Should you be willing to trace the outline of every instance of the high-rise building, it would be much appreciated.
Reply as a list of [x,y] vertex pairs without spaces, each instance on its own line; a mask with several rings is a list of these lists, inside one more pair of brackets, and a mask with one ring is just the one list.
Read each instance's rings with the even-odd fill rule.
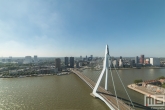
[[34,55],[34,63],[38,63],[38,60],[37,55]]
[[140,58],[140,63],[143,64],[144,62],[144,55],[141,55]]
[[82,62],[79,62],[79,67],[83,66],[82,65]]
[[148,59],[146,59],[145,62],[145,64],[150,64],[150,60]]
[[119,59],[119,67],[123,67],[123,63],[122,59]]
[[68,57],[65,57],[65,66],[68,67]]
[[139,59],[137,55],[135,58],[135,64],[138,64],[139,63]]
[[25,58],[23,64],[27,64],[32,63],[32,59],[31,56],[25,56]]
[[80,61],[82,61],[83,60],[81,55],[80,57]]
[[112,67],[118,67],[117,62],[117,60],[113,60],[112,63],[113,64]]
[[58,67],[58,71],[61,71],[61,59],[60,58],[56,58],[55,61],[55,65],[57,69]]
[[74,68],[74,57],[70,57],[70,68]]
[[93,55],[91,55],[91,60],[93,60]]
[[130,65],[131,67],[135,66],[135,60],[130,60]]
[[120,56],[120,59],[122,59],[122,56]]
[[119,63],[119,67],[123,67],[123,63],[122,56],[120,56]]
[[76,62],[76,68],[79,68],[79,62]]
[[160,66],[160,59],[158,58],[150,58],[150,64],[153,66]]
[[90,58],[89,56],[87,61],[92,61],[91,56]]

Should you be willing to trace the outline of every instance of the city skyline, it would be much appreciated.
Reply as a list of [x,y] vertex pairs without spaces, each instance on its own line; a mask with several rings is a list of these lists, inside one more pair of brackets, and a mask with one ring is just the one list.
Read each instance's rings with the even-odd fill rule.
[[134,57],[143,54],[148,57],[165,57],[165,52],[163,51],[165,42],[165,35],[164,31],[165,27],[165,6],[164,8],[165,2],[164,0],[155,1],[157,0],[148,0],[142,1],[136,0],[132,1],[128,0],[122,1],[107,0],[103,1],[95,0],[90,1],[84,0],[74,1],[76,0],[68,1],[67,0],[61,1],[60,0],[38,1],[27,0],[21,1],[6,1],[0,0],[0,44],[1,42],[0,51],[0,57],[6,57],[10,56],[15,57],[24,57],[28,55],[32,56],[36,55],[40,57],[57,57],[74,56],[74,57],[90,55],[102,57],[104,52],[105,45],[108,44],[111,56]]

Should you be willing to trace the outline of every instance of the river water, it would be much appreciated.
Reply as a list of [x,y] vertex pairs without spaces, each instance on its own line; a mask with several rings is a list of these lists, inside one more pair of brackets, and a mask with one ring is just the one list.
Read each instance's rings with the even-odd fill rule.
[[[147,109],[149,108],[144,108],[144,95],[130,89],[126,86],[133,83],[135,79],[150,80],[155,79],[161,76],[165,76],[165,69],[126,69],[124,70],[118,70],[119,75],[121,78],[127,90],[130,97],[134,103],[136,107],[135,109],[138,110],[142,110]],[[121,98],[122,98],[123,101],[126,100],[126,103],[131,104],[127,101],[128,99],[126,92],[125,92],[123,87],[117,75],[115,70],[112,70],[113,78],[115,83],[115,87],[117,92],[117,96]],[[83,72],[83,73],[94,81],[95,81],[99,78],[98,77],[101,72],[102,71],[95,71],[91,69],[88,69]],[[108,90],[114,94],[114,87],[112,82],[112,78],[110,72],[109,73]],[[104,87],[104,81],[105,76],[104,75],[102,81],[100,85],[103,87]]]
[[[55,76],[57,75],[51,76],[37,77],[15,78],[1,78],[0,81],[0,110],[109,110],[105,103],[98,99],[93,98],[90,94],[92,92],[91,88],[78,77],[74,74],[69,74],[71,75]],[[118,70],[119,74],[122,79],[125,86],[126,86],[131,83],[136,79],[140,79],[147,80],[158,78],[157,77],[165,75],[165,69],[131,69],[127,70]],[[143,95],[134,91],[127,89],[130,96],[133,102],[138,104],[139,107],[136,107],[137,110],[142,110],[145,108],[141,108],[140,105],[143,105],[144,101]],[[113,69],[113,74],[115,82],[117,93],[117,95],[125,100],[127,100],[128,99],[124,90],[119,82],[119,80],[116,74]],[[92,79],[96,81],[100,72],[101,71],[95,71],[91,69],[86,69],[83,73]],[[109,85],[108,89],[113,93],[114,93],[113,87],[112,86],[111,77],[109,74]],[[101,84],[101,86],[104,86],[104,79]]]
[[74,74],[69,74],[71,75],[56,76],[56,75],[52,76],[36,77],[18,78],[0,79],[0,110],[108,110],[108,108],[101,100],[97,100],[94,98],[90,96],[91,90],[87,85]]

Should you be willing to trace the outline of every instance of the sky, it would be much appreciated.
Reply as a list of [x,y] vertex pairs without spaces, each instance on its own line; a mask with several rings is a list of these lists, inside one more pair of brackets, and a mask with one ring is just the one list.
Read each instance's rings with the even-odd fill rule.
[[37,55],[39,57],[58,57],[73,56],[77,57],[82,55],[83,57],[92,55],[95,56],[104,56],[105,47],[107,43],[109,46],[109,52],[111,56],[120,57],[118,56],[129,57],[139,56],[143,54],[147,57],[165,57],[165,0],[0,0],[0,57],[6,57],[10,56],[15,57],[22,57],[30,55],[31,56]]

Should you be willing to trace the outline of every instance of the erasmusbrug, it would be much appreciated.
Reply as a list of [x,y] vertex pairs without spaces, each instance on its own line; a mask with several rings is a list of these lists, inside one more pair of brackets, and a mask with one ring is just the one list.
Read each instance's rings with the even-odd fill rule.
[[[96,72],[90,76],[88,75],[86,75],[79,70],[81,69],[72,69],[71,71],[73,72],[92,88],[93,90],[91,94],[92,96],[100,99],[112,110],[134,110],[134,104],[133,104],[129,95],[126,89],[118,72],[116,68],[112,63],[111,57],[109,53],[109,49],[108,45],[106,45],[105,52],[104,60],[97,61],[97,65],[95,65],[97,67],[98,71],[94,71]],[[114,78],[111,67],[112,66],[114,67],[114,71],[117,75],[119,80],[120,80],[121,85],[122,85],[126,95],[127,95],[128,99],[129,99],[130,105],[125,104],[122,100],[118,98],[116,89],[115,84]],[[112,90],[108,90],[109,78],[111,78],[111,82],[113,87],[114,93],[113,95],[110,91]],[[104,83],[104,87],[100,86],[101,81],[105,82]],[[101,72],[99,71],[100,69],[101,71]],[[110,77],[107,76],[110,75]],[[96,64],[96,62],[94,63]],[[105,77],[105,81],[104,79]],[[102,62],[104,63],[101,63]]]
[[[108,73],[109,69],[110,69],[111,76],[114,89],[115,94],[116,98],[115,96],[117,104],[117,108],[120,109],[119,102],[117,98],[117,94],[114,81],[112,72],[111,67],[111,59],[110,57],[108,45],[106,45],[104,60],[103,64],[103,68],[99,77],[94,88],[92,93],[94,96],[99,98],[105,102],[108,106],[110,108],[113,110],[117,110],[115,108],[108,103],[106,101],[100,94],[98,94],[97,90],[101,81],[101,78],[102,80],[104,73],[105,75],[105,90],[108,90],[108,75],[109,71]],[[120,77],[118,72],[117,71],[115,65],[114,67],[116,72],[125,91],[133,107],[134,107],[134,106],[128,93]]]

